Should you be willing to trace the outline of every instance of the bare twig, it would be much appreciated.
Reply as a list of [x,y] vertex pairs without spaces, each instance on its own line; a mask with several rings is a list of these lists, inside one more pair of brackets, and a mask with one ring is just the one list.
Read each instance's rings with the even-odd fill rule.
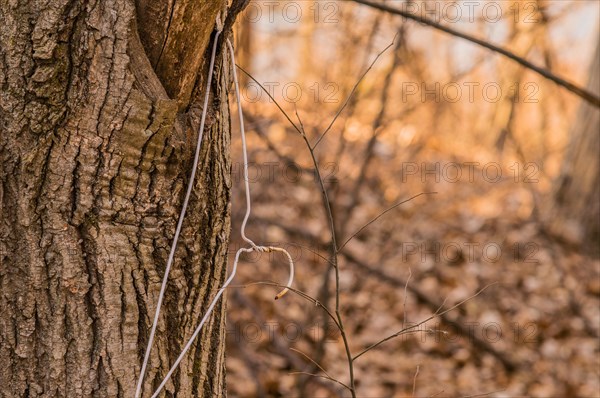
[[286,155],[279,150],[274,142],[270,139],[268,135],[260,125],[253,115],[245,113],[245,118],[252,122],[251,128],[266,145],[269,150],[282,161],[289,164],[293,164],[296,169],[303,174],[310,175],[314,174],[314,170],[308,167],[304,167],[300,164],[296,163],[294,159]]
[[411,268],[409,266],[409,273],[404,289],[404,294],[403,313],[403,322],[402,326],[405,327],[406,322],[407,318],[407,313],[406,308],[408,293],[408,287],[412,274]]
[[311,146],[306,135],[302,129],[302,137],[311,156],[321,191],[322,199],[329,225],[331,241],[331,259],[333,263],[335,272],[335,311],[338,325],[343,342],[348,362],[348,366],[350,382],[350,391],[353,398],[356,398],[356,394],[352,356],[350,349],[350,345],[344,327],[340,309],[340,286],[339,267],[337,255],[338,254],[336,233],[333,215],[330,202],[327,193],[323,179],[320,172],[318,162],[315,156],[314,150]]
[[419,374],[420,366],[421,365],[417,365],[415,374],[414,375],[413,380],[412,397],[415,397],[416,388],[417,378]]
[[488,396],[495,393],[505,391],[505,389],[499,389],[501,390],[497,390],[485,393],[472,395],[464,396],[462,397],[465,398],[474,398]]
[[294,351],[302,355],[303,356],[320,369],[324,374],[324,376],[322,375],[318,375],[306,372],[294,372],[308,375],[316,377],[320,377],[337,383],[344,387],[350,391],[352,391],[350,387],[344,383],[330,376],[326,370],[314,360],[306,354],[299,350],[298,349],[290,348],[290,350]]
[[[408,288],[415,296],[419,302],[423,303],[432,309],[437,309],[436,311],[441,319],[458,333],[466,337],[473,346],[494,356],[504,366],[507,371],[512,371],[520,367],[517,363],[505,353],[497,350],[486,340],[472,334],[469,330],[461,321],[450,317],[445,313],[438,313],[445,303],[440,304],[430,297],[417,287],[409,285]],[[347,251],[341,253],[345,258],[360,269],[375,277],[384,283],[400,287],[406,286],[406,282],[396,276],[386,273],[367,264],[356,257]]]
[[348,386],[342,382],[336,379],[332,378],[328,376],[315,374],[307,372],[291,372],[288,374],[293,375],[300,374],[307,375],[332,381],[339,384],[347,389],[352,392],[352,389]]
[[[289,287],[290,292],[294,293],[320,307],[326,312],[336,325],[339,330],[339,325],[336,317],[323,303],[304,292],[294,288]],[[279,287],[285,286],[278,283],[271,281],[260,281],[258,282],[253,282],[241,285],[230,286],[230,288],[239,287],[245,288],[246,287],[256,285],[263,285]]]
[[328,373],[323,367],[310,357],[299,349],[291,348],[289,349],[291,350],[298,353],[303,356],[311,362],[316,366],[327,376],[331,378],[331,377]]
[[356,398],[356,390],[354,384],[354,372],[349,342],[343,324],[339,303],[340,301],[339,296],[339,269],[337,261],[337,239],[332,210],[325,186],[314,151],[309,142],[301,122],[299,127],[293,122],[289,116],[263,85],[259,83],[256,79],[242,68],[238,66],[246,75],[258,84],[261,89],[265,92],[283,114],[289,122],[301,136],[310,154],[321,193],[322,200],[329,226],[331,242],[331,258],[335,271],[335,312],[337,320],[336,323],[340,331],[347,357],[350,382],[350,391],[353,398]]
[[369,66],[360,77],[353,87],[350,93],[328,126],[325,130],[317,140],[311,147],[309,143],[309,147],[312,151],[318,146],[321,141],[330,130],[335,122],[336,122],[340,115],[347,105],[350,99],[354,94],[358,86],[364,78],[373,67],[380,57],[390,48],[394,45],[397,35],[396,35],[391,43],[380,52]]
[[286,118],[292,126],[300,135],[304,135],[304,133],[291,119],[288,115],[279,104],[266,88],[248,72],[244,68],[237,64],[236,65],[241,71],[258,85],[269,97],[273,101],[276,106]]
[[[375,20],[369,34],[366,42],[367,44],[364,51],[365,56],[364,56],[359,70],[362,70],[368,67],[368,56],[372,53],[376,35],[379,29],[382,17],[382,13],[375,16]],[[345,136],[346,128],[344,123],[340,132],[339,143],[334,160],[338,163],[342,156],[346,148],[347,141]],[[346,118],[348,119],[354,116],[358,100],[358,95],[352,96],[348,105],[347,106]],[[339,231],[343,232],[343,228]],[[402,33],[403,28],[401,28]]]
[[471,296],[463,300],[451,307],[447,309],[442,312],[437,311],[432,315],[424,320],[412,326],[405,328],[400,331],[380,340],[366,348],[352,358],[353,362],[354,361],[369,351],[390,340],[401,335],[407,331],[412,330],[428,322],[437,317],[439,317],[459,307],[468,301],[476,297],[488,288],[498,283],[494,282],[487,285]]
[[341,233],[345,233],[347,224],[352,218],[353,213],[360,200],[359,192],[363,185],[367,175],[368,167],[373,157],[374,151],[378,136],[383,129],[382,128],[388,105],[390,101],[388,101],[389,93],[392,86],[392,78],[400,63],[400,49],[402,45],[406,45],[404,38],[404,32],[402,28],[399,33],[400,37],[394,47],[392,64],[385,76],[383,83],[379,100],[380,104],[379,111],[377,115],[374,119],[371,126],[372,133],[367,145],[363,161],[360,169],[359,175],[352,188],[350,196],[351,201],[347,208],[346,215],[344,218],[340,229]]
[[396,204],[387,209],[371,220],[359,229],[354,233],[342,244],[338,250],[339,252],[355,237],[366,228],[374,222],[390,211],[394,209],[403,204],[423,195],[428,195],[437,194],[437,192],[422,192]]
[[534,64],[501,47],[492,44],[486,41],[445,26],[425,17],[410,13],[410,12],[392,7],[386,4],[373,2],[369,0],[353,0],[357,3],[406,18],[427,25],[436,29],[471,42],[507,57],[547,79],[552,81],[568,90],[586,101],[596,107],[600,107],[600,97],[562,78],[557,76],[549,71]]

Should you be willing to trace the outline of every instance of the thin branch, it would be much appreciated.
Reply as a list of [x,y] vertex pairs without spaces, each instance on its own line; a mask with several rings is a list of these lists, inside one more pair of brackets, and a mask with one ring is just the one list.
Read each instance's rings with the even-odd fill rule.
[[435,312],[434,314],[436,315],[439,314],[442,309],[443,309],[448,298],[449,297],[445,297],[443,301],[436,311]]
[[[305,299],[322,308],[334,322],[339,330],[340,327],[335,316],[323,303],[304,292],[294,288],[290,287],[289,291],[296,294]],[[240,288],[245,288],[249,286],[258,285],[263,285],[279,287],[285,286],[276,282],[268,281],[260,281],[258,282],[253,282],[242,285],[229,286],[230,289],[235,287]]]
[[[329,375],[327,371],[319,364],[305,353],[299,350],[294,348],[290,348],[290,350],[294,351],[302,355],[303,356],[316,366],[324,373],[326,377],[325,378],[329,380],[333,381],[343,386],[349,390],[351,391],[351,388],[349,387],[345,384]],[[316,375],[311,374],[309,375],[317,376],[319,375]],[[310,373],[305,373],[308,374]]]
[[279,104],[266,88],[259,82],[248,72],[243,68],[237,64],[235,65],[247,76],[252,80],[259,85],[259,86],[269,97],[294,128],[300,135],[304,135],[304,133],[291,119],[288,115]]
[[371,345],[360,352],[360,353],[356,355],[351,359],[354,361],[369,351],[390,340],[401,335],[407,331],[417,328],[422,325],[428,322],[437,317],[440,317],[445,314],[459,307],[468,301],[478,296],[485,290],[491,286],[496,284],[499,282],[494,282],[487,285],[471,296],[463,300],[451,307],[442,312],[437,312],[432,315],[426,319],[412,326],[405,328],[400,331],[385,338]]
[[353,398],[356,398],[356,394],[352,356],[348,339],[344,327],[340,309],[340,286],[339,267],[337,255],[338,251],[336,233],[332,209],[325,186],[314,151],[309,142],[304,130],[302,130],[302,137],[310,154],[321,191],[322,200],[328,221],[331,241],[331,257],[334,265],[335,277],[335,314],[347,357],[350,383],[350,391]]
[[319,169],[319,165],[309,141],[302,126],[298,127],[263,85],[258,82],[255,78],[238,65],[237,65],[240,70],[259,85],[260,88],[267,94],[290,123],[302,137],[310,154],[321,191],[321,195],[329,225],[331,240],[331,249],[333,264],[335,270],[336,292],[336,307],[335,311],[337,319],[337,324],[341,334],[347,356],[349,369],[351,390],[353,398],[356,396],[354,384],[354,373],[350,348],[343,324],[339,307],[339,268],[337,262],[337,242],[333,214],[325,186],[324,182]]
[[354,233],[342,244],[338,250],[339,252],[355,237],[366,228],[374,222],[390,211],[394,209],[403,204],[423,195],[428,195],[437,194],[437,192],[422,192],[396,204],[387,209],[371,220],[360,228]]
[[[364,50],[364,55],[359,70],[362,70],[368,67],[368,56],[372,53],[375,43],[375,38],[379,29],[381,21],[385,16],[382,14],[376,14],[374,20],[374,22],[370,30],[370,32],[366,41],[367,44]],[[340,132],[339,143],[334,160],[339,164],[346,148],[347,141],[345,134],[347,129],[345,124],[343,124]],[[355,114],[357,108],[358,96],[353,96],[350,100],[347,106],[346,120],[350,120]],[[340,233],[343,233],[343,228],[340,228]],[[401,26],[400,32],[401,34],[403,29]],[[342,226],[344,222],[342,219]]]
[[461,32],[438,23],[426,17],[413,14],[407,11],[388,6],[387,4],[373,2],[369,0],[353,0],[357,3],[406,18],[427,25],[436,29],[471,42],[481,46],[504,56],[535,72],[545,78],[565,88],[594,106],[600,108],[600,97],[583,88],[580,87],[552,73],[501,47],[492,44],[486,41]]
[[392,42],[380,52],[354,85],[350,93],[328,126],[322,134],[317,140],[314,145],[308,147],[313,150],[318,146],[321,141],[330,130],[341,114],[346,107],[350,100],[354,94],[358,86],[364,78],[373,67],[380,57],[390,48],[394,45],[397,35],[396,34]]
[[351,392],[353,392],[353,390],[348,386],[342,382],[336,379],[327,376],[315,374],[307,372],[291,372],[288,374],[293,375],[301,374],[306,375],[307,375],[332,381],[339,384],[347,389]]
[[331,377],[328,373],[323,367],[310,357],[306,354],[300,350],[290,347],[290,351],[291,350],[300,354],[310,361],[311,362],[321,370],[326,376]]
[[403,325],[402,323],[403,328],[405,327],[407,318],[406,306],[407,302],[408,292],[408,287],[412,274],[411,268],[409,266],[409,273],[404,289],[404,294],[403,313]]
[[415,397],[416,388],[417,378],[419,374],[420,369],[420,365],[417,365],[415,374],[413,378],[413,384],[412,393],[412,397]]
[[[375,147],[380,133],[384,130],[384,120],[390,101],[388,101],[389,93],[392,87],[392,78],[398,67],[401,59],[400,50],[402,46],[406,46],[404,31],[405,27],[402,27],[399,32],[400,37],[395,46],[393,52],[393,59],[392,64],[384,78],[379,100],[380,101],[379,112],[372,122],[371,127],[372,133],[366,147],[364,157],[358,177],[354,184],[350,195],[351,201],[346,208],[347,215],[343,218],[340,228],[340,233],[345,233],[348,222],[352,219],[353,213],[360,201],[360,197],[359,193],[365,182],[369,166],[374,156]],[[396,116],[397,121],[401,118],[402,114],[406,112],[406,107],[402,112]]]
[[294,103],[294,111],[302,132],[305,132],[305,130],[304,126],[297,109],[296,103]]
[[294,245],[307,250],[314,254],[325,261],[330,265],[335,268],[335,264],[330,260],[321,254],[316,250],[315,250],[308,246],[297,244],[299,243],[294,243]]
[[313,174],[314,172],[313,168],[304,167],[301,165],[296,163],[293,158],[286,155],[279,151],[274,142],[269,138],[267,134],[257,121],[253,115],[249,114],[245,114],[245,118],[254,123],[249,128],[256,133],[259,138],[265,143],[269,150],[273,152],[281,161],[291,164],[300,171],[304,174]]
[[[290,118],[263,86],[257,82],[261,88],[265,91],[283,113],[287,119],[295,128],[300,134],[306,145],[311,157],[320,189],[321,189],[321,196],[329,226],[331,242],[331,255],[335,272],[335,312],[337,319],[337,324],[341,335],[347,358],[350,383],[350,391],[353,398],[356,398],[356,393],[353,364],[349,341],[344,328],[343,321],[340,310],[340,285],[339,268],[337,260],[337,240],[333,214],[324,181],[321,174],[314,150],[311,146],[306,134],[302,123],[299,128],[292,122]],[[299,119],[299,115],[296,112],[296,115]]]
[[339,268],[337,262],[337,247],[335,230],[333,216],[324,182],[319,169],[318,161],[316,160],[314,152],[308,140],[298,113],[296,113],[301,127],[297,126],[279,104],[262,84],[240,66],[236,64],[239,69],[251,79],[258,84],[261,89],[265,92],[294,128],[302,137],[310,153],[321,190],[321,194],[329,224],[331,239],[331,253],[336,276],[336,301],[335,318],[326,307],[317,300],[304,293],[286,286],[286,289],[292,291],[322,307],[332,319],[340,331],[347,357],[350,382],[350,387],[346,386],[349,390],[353,398],[356,398],[356,391],[354,383],[354,371],[353,367],[352,356],[348,339],[346,335],[339,307]]

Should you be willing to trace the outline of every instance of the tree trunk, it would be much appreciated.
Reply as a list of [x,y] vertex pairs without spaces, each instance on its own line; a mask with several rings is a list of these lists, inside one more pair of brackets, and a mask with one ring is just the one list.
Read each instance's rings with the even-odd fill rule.
[[[2,0],[0,10],[0,296],[0,397],[133,397],[167,259],[191,167],[216,15],[226,11],[227,1],[93,0]],[[218,57],[197,177],[170,277],[157,333],[144,384],[144,396],[149,396],[173,363],[224,279],[230,224],[230,139],[227,94],[230,61]],[[190,397],[224,397],[224,307],[221,303],[167,386],[167,396]]]
[[[555,198],[556,210],[554,223],[554,230],[562,229],[560,235],[573,238],[576,242],[583,243],[585,249],[597,256],[600,250],[600,150],[600,110],[587,103],[582,103],[579,107],[575,122],[572,127],[570,143],[564,160],[560,178],[557,183]],[[600,41],[597,46],[590,72],[588,89],[596,94],[600,93]]]

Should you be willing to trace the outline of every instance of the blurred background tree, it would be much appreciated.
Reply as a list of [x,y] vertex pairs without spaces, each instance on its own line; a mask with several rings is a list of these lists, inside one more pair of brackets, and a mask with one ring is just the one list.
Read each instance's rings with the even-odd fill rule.
[[[563,164],[560,177],[557,182],[555,198],[556,204],[553,227],[562,236],[579,244],[583,243],[586,250],[590,251],[596,256],[600,255],[600,135],[600,109],[582,101],[570,130],[570,140]],[[589,72],[588,90],[600,95],[600,41],[595,52]]]

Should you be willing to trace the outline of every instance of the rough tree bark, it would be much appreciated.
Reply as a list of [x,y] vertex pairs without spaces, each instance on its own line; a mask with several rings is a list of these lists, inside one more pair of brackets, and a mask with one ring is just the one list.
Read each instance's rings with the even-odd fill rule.
[[[555,208],[553,224],[553,229],[562,236],[579,243],[583,243],[585,250],[596,256],[600,255],[600,110],[587,103],[581,103],[576,118],[571,130],[571,138],[562,167],[561,174],[556,186],[555,197]],[[588,90],[596,94],[600,94],[600,41],[597,46],[590,70]]]
[[[191,167],[216,15],[227,16],[226,27],[230,27],[241,1],[227,11],[227,1],[162,0],[3,0],[0,4],[0,330],[0,396],[5,397],[133,397],[170,245]],[[230,141],[227,90],[229,79],[228,60],[218,57],[197,179],[168,285],[163,310],[145,381],[144,397],[156,387],[195,328],[200,317],[224,279],[230,224]],[[167,387],[169,397],[224,397],[224,305],[220,305]]]

